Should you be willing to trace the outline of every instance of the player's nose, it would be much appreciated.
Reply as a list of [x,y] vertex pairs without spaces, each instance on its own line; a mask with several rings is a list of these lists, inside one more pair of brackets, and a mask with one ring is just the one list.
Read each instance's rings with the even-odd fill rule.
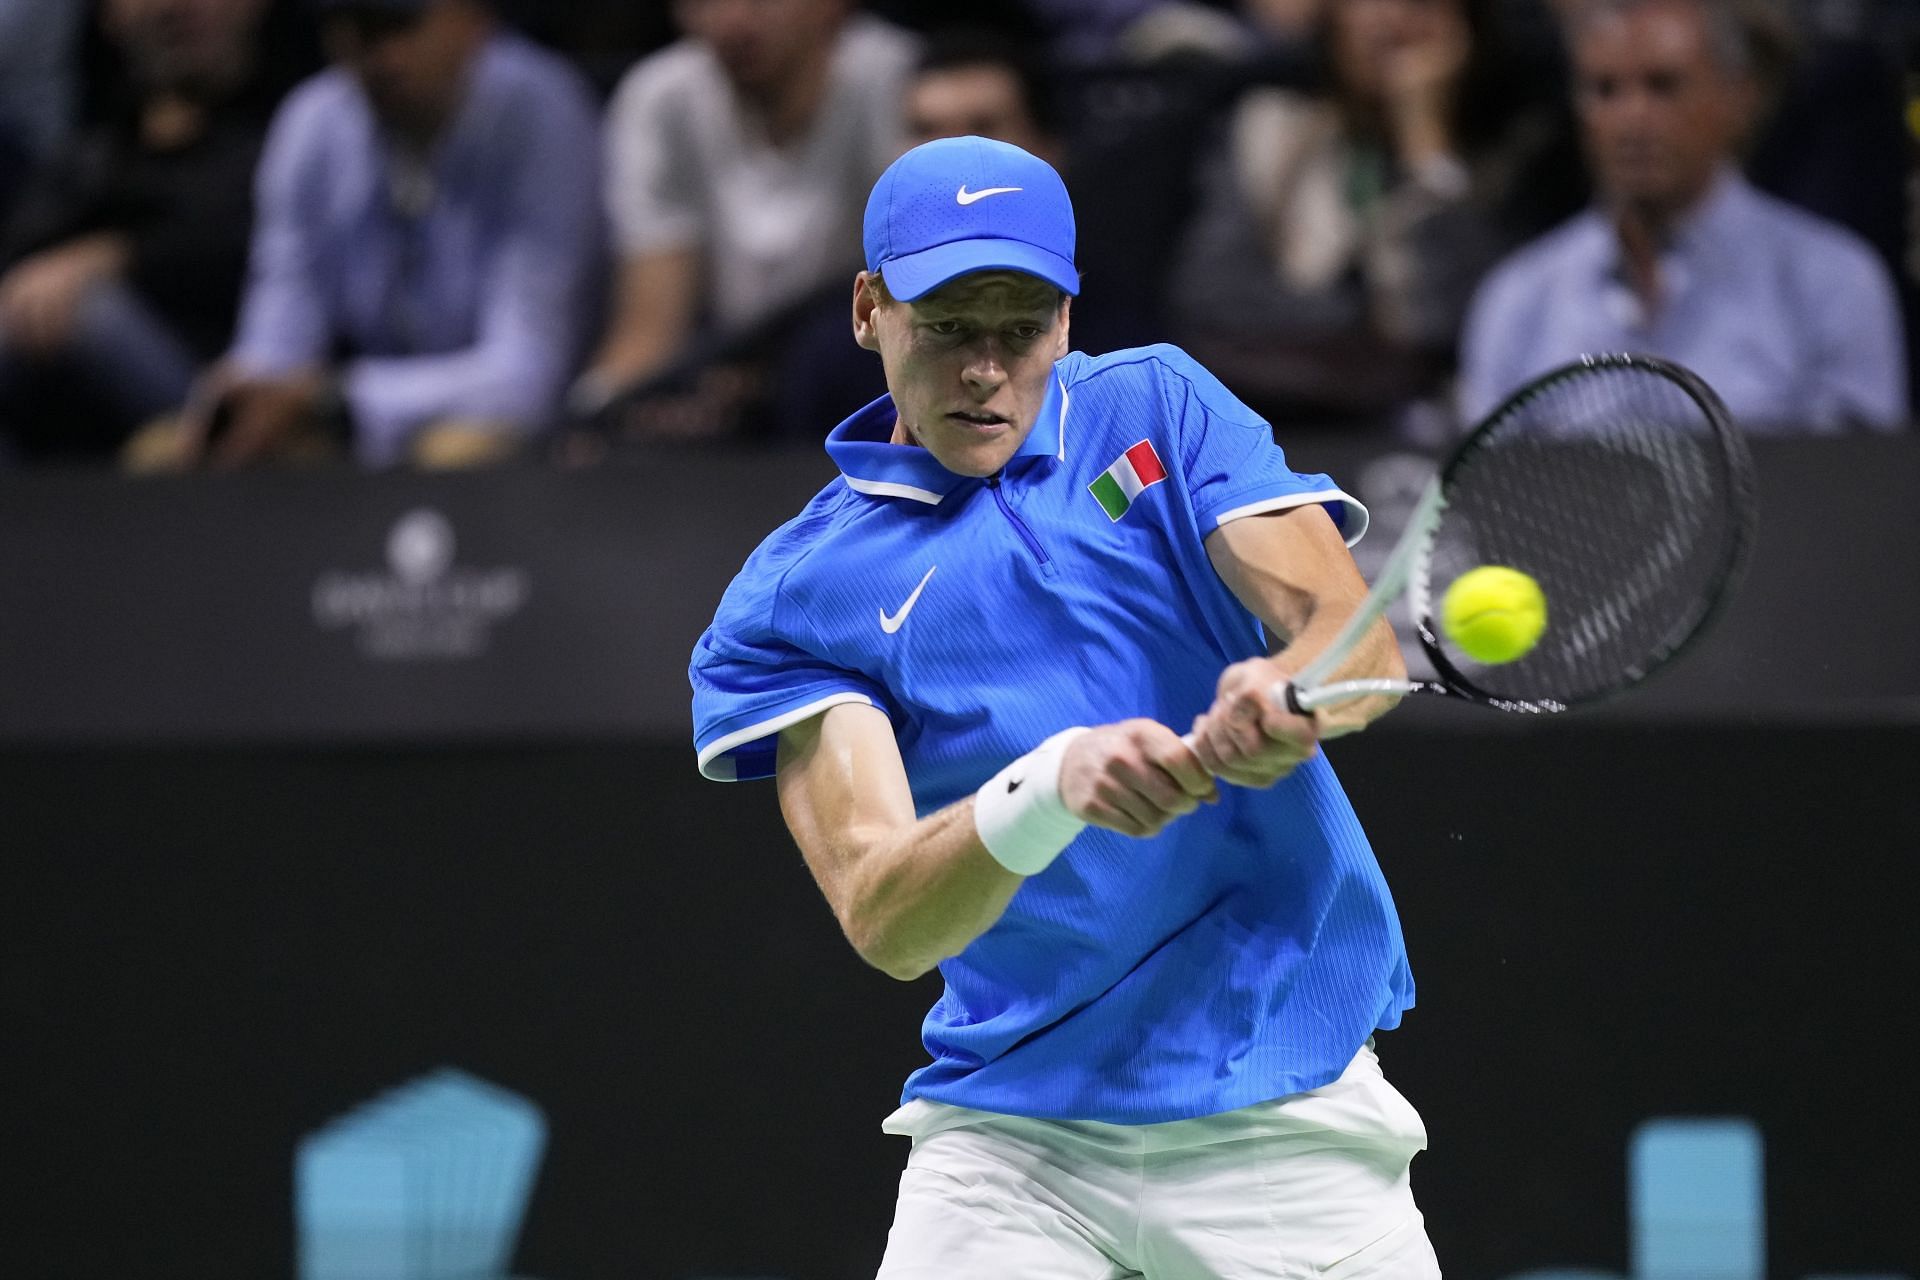
[[996,389],[1007,381],[1006,365],[1002,354],[993,344],[984,344],[971,352],[962,369],[962,377],[971,389],[976,391]]

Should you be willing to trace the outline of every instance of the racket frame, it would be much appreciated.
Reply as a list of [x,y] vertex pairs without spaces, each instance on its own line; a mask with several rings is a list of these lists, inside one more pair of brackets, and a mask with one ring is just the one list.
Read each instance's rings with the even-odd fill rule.
[[[1532,379],[1495,408],[1453,452],[1423,492],[1401,536],[1365,598],[1328,646],[1289,680],[1273,687],[1272,698],[1299,714],[1367,696],[1425,694],[1449,696],[1506,711],[1530,714],[1560,713],[1577,704],[1547,698],[1524,700],[1502,697],[1481,689],[1446,656],[1431,615],[1430,568],[1449,483],[1485,444],[1495,428],[1522,404],[1567,379],[1586,376],[1595,370],[1643,367],[1666,378],[1696,403],[1718,443],[1733,518],[1714,591],[1690,626],[1609,687],[1579,701],[1579,705],[1604,701],[1628,690],[1693,646],[1721,614],[1743,569],[1756,531],[1755,485],[1750,451],[1722,401],[1709,385],[1686,368],[1658,357],[1623,353],[1586,356]],[[1407,596],[1410,620],[1438,679],[1371,678],[1323,683],[1351,654],[1365,634],[1403,592]]]

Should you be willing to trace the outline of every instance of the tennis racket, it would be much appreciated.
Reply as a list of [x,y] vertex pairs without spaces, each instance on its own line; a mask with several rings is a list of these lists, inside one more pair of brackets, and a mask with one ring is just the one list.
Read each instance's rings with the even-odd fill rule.
[[[1298,713],[1374,694],[1435,694],[1521,713],[1553,713],[1616,696],[1675,659],[1704,633],[1732,591],[1754,537],[1755,499],[1750,456],[1724,405],[1702,379],[1674,363],[1635,354],[1587,357],[1533,380],[1502,403],[1462,442],[1431,482],[1362,605],[1328,647],[1273,693]],[[1433,623],[1432,590],[1477,566],[1508,565],[1535,578],[1547,600],[1547,626],[1534,647],[1515,661],[1494,665],[1477,662],[1451,643]],[[1403,593],[1434,679],[1334,679],[1369,629]]]

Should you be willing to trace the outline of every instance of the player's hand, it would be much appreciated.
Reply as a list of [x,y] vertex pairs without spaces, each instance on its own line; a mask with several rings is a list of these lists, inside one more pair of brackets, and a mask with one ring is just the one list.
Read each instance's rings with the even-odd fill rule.
[[1313,716],[1297,714],[1271,696],[1273,689],[1291,674],[1270,659],[1256,658],[1231,665],[1221,675],[1214,704],[1195,721],[1190,735],[1195,753],[1210,773],[1237,785],[1265,789],[1284,777],[1316,751],[1320,730]]
[[1155,835],[1177,817],[1193,812],[1201,802],[1218,801],[1217,785],[1193,750],[1173,731],[1153,720],[1135,719],[1091,729],[1072,740],[1061,762],[1060,796],[1071,813],[1090,824],[1135,837]]

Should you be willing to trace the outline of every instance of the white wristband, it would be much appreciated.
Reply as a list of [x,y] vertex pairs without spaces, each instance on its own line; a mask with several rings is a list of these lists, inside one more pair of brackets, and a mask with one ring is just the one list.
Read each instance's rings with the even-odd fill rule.
[[974,820],[981,843],[998,862],[1014,873],[1030,877],[1047,867],[1088,824],[1069,813],[1060,795],[1059,780],[1064,753],[1071,741],[1088,729],[1076,726],[1053,735],[988,780],[975,795]]

